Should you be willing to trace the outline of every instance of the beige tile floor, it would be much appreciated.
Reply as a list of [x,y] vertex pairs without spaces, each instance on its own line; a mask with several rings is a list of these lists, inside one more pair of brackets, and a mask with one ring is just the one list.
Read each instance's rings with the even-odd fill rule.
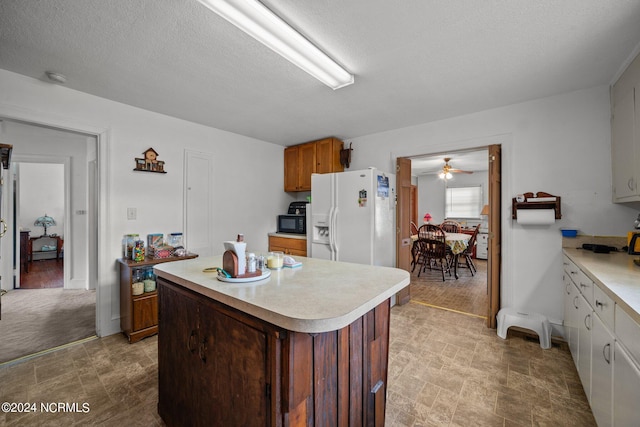
[[[564,425],[583,426],[595,425],[570,356],[566,350],[556,347],[542,351],[537,343],[517,336],[504,341],[497,337],[494,330],[485,329],[483,319],[437,309],[412,302],[392,310],[388,389],[387,426],[560,426]],[[163,426],[162,420],[157,416],[157,337],[151,337],[132,345],[120,334],[80,344],[8,366],[0,367],[0,402],[76,403],[81,410],[86,402],[89,412],[30,413],[20,414],[0,412],[0,425],[15,426],[61,425],[144,426]]]

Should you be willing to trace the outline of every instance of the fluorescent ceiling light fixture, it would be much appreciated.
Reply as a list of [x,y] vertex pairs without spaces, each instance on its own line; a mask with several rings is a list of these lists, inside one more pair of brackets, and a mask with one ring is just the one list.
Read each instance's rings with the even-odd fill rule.
[[299,33],[257,0],[197,0],[202,4],[280,55],[325,84],[335,90],[354,83],[354,76],[343,68]]

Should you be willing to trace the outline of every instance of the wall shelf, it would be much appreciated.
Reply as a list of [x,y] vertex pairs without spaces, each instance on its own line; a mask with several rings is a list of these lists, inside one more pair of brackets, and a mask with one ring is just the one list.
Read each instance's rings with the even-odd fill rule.
[[[554,209],[555,213],[555,220],[561,219],[561,197],[552,195],[545,192],[538,192],[536,193],[528,192],[524,193],[525,201],[523,202],[518,202],[516,198],[512,198],[512,219],[517,219],[517,211],[525,209]],[[536,201],[537,198],[555,198],[555,201]]]

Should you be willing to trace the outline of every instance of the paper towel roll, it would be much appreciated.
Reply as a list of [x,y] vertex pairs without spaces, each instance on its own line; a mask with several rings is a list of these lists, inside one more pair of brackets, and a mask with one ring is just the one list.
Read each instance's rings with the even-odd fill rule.
[[553,224],[555,221],[555,209],[517,209],[517,223],[525,225],[544,225]]

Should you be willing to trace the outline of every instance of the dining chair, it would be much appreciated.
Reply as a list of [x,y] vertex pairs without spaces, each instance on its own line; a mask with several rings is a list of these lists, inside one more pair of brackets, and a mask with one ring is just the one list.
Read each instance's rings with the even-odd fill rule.
[[416,224],[412,221],[411,220],[410,225],[411,235],[417,235],[418,233],[418,228]]
[[445,232],[439,226],[431,224],[425,224],[419,228],[417,241],[419,250],[418,263],[422,264],[418,272],[418,278],[421,272],[426,270],[427,266],[431,269],[433,265],[437,266],[439,263],[442,274],[442,280],[445,281],[445,271],[451,276],[451,272],[447,258],[446,244],[445,239]]
[[445,232],[452,233],[459,233],[461,230],[461,224],[456,221],[452,220],[444,220],[440,225],[440,226]]
[[[462,252],[458,254],[458,258],[463,257],[466,264],[466,268],[470,268],[469,269],[473,277],[477,270],[472,258],[473,250],[476,244],[477,236],[479,233],[480,224],[478,224],[474,230],[472,235],[469,240],[467,248]],[[459,263],[457,267],[465,267]]]

